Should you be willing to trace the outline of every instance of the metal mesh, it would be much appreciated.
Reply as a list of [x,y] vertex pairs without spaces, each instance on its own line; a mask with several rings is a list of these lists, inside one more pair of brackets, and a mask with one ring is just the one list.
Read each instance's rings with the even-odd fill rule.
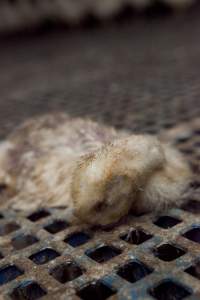
[[[160,121],[166,128],[176,126],[169,132],[176,145],[190,162],[195,175],[192,185],[193,193],[187,205],[180,209],[172,209],[158,216],[151,214],[139,216],[129,215],[127,221],[121,225],[109,230],[95,229],[79,226],[71,226],[66,217],[66,211],[64,207],[52,209],[47,208],[27,213],[20,211],[1,211],[0,220],[0,291],[2,298],[18,300],[29,299],[81,299],[85,300],[96,299],[156,299],[160,300],[195,299],[200,299],[200,209],[199,194],[200,182],[198,178],[199,172],[200,142],[200,122],[186,122],[182,128],[180,121],[193,117],[196,113],[196,108],[190,104],[186,110],[182,105],[181,109],[186,113],[171,114],[174,111],[178,112],[178,102],[174,102],[167,105],[163,104],[159,109],[163,111],[163,115],[153,122],[149,112],[153,112],[153,107],[143,110],[143,116],[138,114],[137,118],[142,120],[139,130],[156,132],[160,130]],[[161,113],[155,110],[154,114],[160,117]],[[131,120],[130,125],[134,127],[136,123]],[[128,113],[125,120],[130,120]],[[135,103],[135,107],[143,104]],[[112,113],[118,113],[118,108]],[[121,120],[120,115],[116,119]]]

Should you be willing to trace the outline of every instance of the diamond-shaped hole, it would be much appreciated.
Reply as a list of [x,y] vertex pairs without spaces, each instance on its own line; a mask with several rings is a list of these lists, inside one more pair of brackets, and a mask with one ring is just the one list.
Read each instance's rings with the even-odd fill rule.
[[130,262],[121,267],[120,268],[117,273],[119,276],[123,278],[132,283],[133,283],[143,278],[147,275],[151,273],[152,273],[153,270],[141,262],[139,261],[134,261]]
[[154,297],[155,299],[160,300],[180,300],[191,295],[191,292],[185,287],[178,283],[176,283],[170,280],[163,280],[160,284],[153,288],[149,290],[150,295]]
[[200,279],[200,262],[197,262],[197,263],[191,266],[184,271],[192,276],[198,278],[196,279]]
[[69,244],[73,247],[77,247],[84,244],[88,242],[88,241],[91,237],[87,234],[83,232],[76,232],[71,234],[63,241]]
[[97,282],[95,284],[95,282],[88,285],[77,292],[77,294],[81,299],[86,300],[104,300],[115,294],[116,292],[103,283],[99,281]]
[[182,249],[176,246],[169,244],[163,244],[157,248],[154,249],[153,252],[155,256],[164,261],[172,261],[185,254],[186,252]]
[[81,269],[77,264],[73,262],[69,262],[69,263],[62,264],[57,266],[53,269],[50,272],[51,275],[58,281],[63,284],[69,281],[71,281],[81,276],[83,273]]
[[19,225],[13,222],[11,222],[9,223],[0,225],[0,236],[3,236],[8,234],[19,229],[20,227]]
[[128,233],[121,236],[119,237],[123,240],[131,244],[139,245],[140,244],[148,240],[153,237],[152,235],[147,233],[142,230],[138,229],[134,230],[129,230],[129,232]]
[[12,246],[17,250],[19,250],[25,248],[34,244],[38,242],[38,240],[35,236],[28,234],[21,234],[17,236],[12,239],[11,242]]
[[18,286],[14,289],[10,295],[11,299],[16,300],[35,300],[40,298],[47,294],[47,293],[37,282],[31,281],[26,281],[24,282],[23,282]]
[[9,265],[11,266],[5,266],[7,267],[0,268],[0,285],[6,284],[7,283],[13,280],[24,273],[23,271],[18,268],[18,267],[14,265]]
[[49,233],[54,234],[55,234],[65,229],[69,226],[68,223],[62,220],[54,220],[53,223],[50,224],[44,227],[44,229],[48,231]]
[[197,228],[194,228],[190,230],[183,234],[184,237],[194,242],[199,243],[200,243],[200,227],[195,227]]
[[48,217],[50,214],[49,212],[43,209],[42,209],[40,210],[39,210],[33,213],[27,217],[30,221],[35,222],[36,222],[41,219],[44,218]]
[[86,251],[86,255],[90,257],[92,259],[99,263],[103,263],[111,259],[120,254],[121,254],[121,250],[113,246],[109,246],[105,245],[100,247],[99,247],[95,249]]
[[4,257],[0,251],[0,259],[3,259]]
[[181,207],[185,210],[190,212],[194,214],[199,214],[200,212],[200,201],[195,200],[191,200],[189,201],[183,206]]
[[176,218],[174,218],[170,216],[162,216],[158,218],[154,223],[156,225],[164,229],[167,229],[172,227],[182,222],[182,221]]
[[34,254],[29,257],[33,262],[39,265],[45,264],[46,263],[54,259],[60,255],[58,252],[50,248],[45,248],[47,249],[44,249]]
[[3,219],[4,217],[0,212],[0,219]]

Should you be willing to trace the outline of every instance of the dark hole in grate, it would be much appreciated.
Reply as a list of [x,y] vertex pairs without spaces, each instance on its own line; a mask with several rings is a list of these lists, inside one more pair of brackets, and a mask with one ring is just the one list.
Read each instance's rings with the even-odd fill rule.
[[200,169],[199,164],[195,163],[190,163],[190,166],[192,170],[195,174],[198,174],[200,171]]
[[185,272],[186,272],[191,275],[199,279],[200,279],[200,262],[197,262],[196,264],[186,269]]
[[132,283],[133,283],[141,279],[152,272],[153,270],[148,267],[144,264],[138,261],[132,261],[123,266],[118,270],[117,274],[121,277]]
[[13,222],[11,222],[9,223],[0,225],[0,236],[6,235],[10,233],[19,229],[20,227],[19,225]]
[[120,254],[121,254],[121,250],[112,246],[109,246],[105,245],[98,248],[91,250],[86,251],[86,255],[90,257],[92,259],[99,263],[103,263],[111,259]]
[[193,131],[194,135],[200,135],[200,129],[196,129]]
[[198,141],[194,143],[194,147],[200,148],[200,141]]
[[33,213],[27,217],[27,218],[33,222],[35,222],[50,215],[51,214],[47,211],[43,209],[42,209],[40,210],[39,210]]
[[170,280],[163,280],[159,285],[154,288],[150,289],[149,293],[150,293],[151,297],[152,295],[155,299],[160,300],[180,300],[192,294],[188,291],[188,289],[181,285]]
[[73,247],[77,247],[86,243],[91,237],[87,234],[83,232],[76,232],[71,234],[63,241],[69,244]]
[[47,294],[45,290],[36,282],[32,281],[26,281],[22,283],[19,286],[14,289],[10,295],[12,300],[35,300],[40,298]]
[[29,257],[33,262],[39,265],[45,264],[46,263],[52,260],[60,255],[58,252],[50,248],[45,248],[47,249],[44,249],[34,254]]
[[17,236],[12,239],[11,243],[13,247],[17,250],[25,248],[38,242],[38,239],[34,236],[29,234],[25,235],[27,234],[21,234]]
[[163,127],[168,129],[169,128],[173,127],[174,125],[174,123],[170,122],[167,123],[167,122],[163,124]]
[[44,229],[48,231],[50,233],[55,234],[65,229],[69,226],[68,223],[62,220],[54,220],[53,223],[50,224],[44,227]]
[[164,261],[170,261],[174,260],[183,255],[186,253],[184,250],[176,246],[174,246],[170,244],[164,244],[160,246],[159,247],[154,249],[153,252],[155,256]]
[[50,274],[58,281],[63,284],[67,282],[75,279],[82,275],[83,273],[80,267],[75,263],[73,262],[69,262],[71,263],[62,264],[57,266],[53,269],[51,270]]
[[0,269],[0,285],[6,284],[7,283],[13,280],[24,273],[23,271],[18,268],[18,267],[14,265],[9,265],[11,266],[7,266]]
[[4,257],[0,251],[0,259],[3,259]]
[[195,200],[191,200],[189,201],[184,205],[182,206],[182,210],[183,209],[192,213],[196,214],[200,213],[200,201]]
[[138,229],[134,230],[129,230],[129,232],[128,233],[121,236],[119,237],[123,240],[131,244],[135,244],[138,245],[148,240],[153,237],[151,234],[146,233],[142,230]]
[[0,219],[3,219],[4,218],[2,214],[0,212]]
[[186,136],[188,137],[179,137],[176,139],[176,143],[181,144],[188,142],[190,140],[190,136]]
[[181,221],[181,220],[174,218],[170,216],[162,216],[158,218],[154,223],[156,225],[162,228],[167,229],[172,227],[182,222]]
[[190,230],[183,234],[183,236],[192,241],[197,242],[195,243],[200,243],[200,227],[195,227],[197,228],[194,228]]
[[77,294],[81,299],[86,300],[104,300],[115,294],[116,292],[103,283],[99,281],[95,283],[92,283],[78,291]]

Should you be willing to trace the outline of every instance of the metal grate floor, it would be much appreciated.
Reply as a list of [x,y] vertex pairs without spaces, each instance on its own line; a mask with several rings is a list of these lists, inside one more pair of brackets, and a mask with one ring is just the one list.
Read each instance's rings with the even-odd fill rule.
[[125,223],[110,230],[104,230],[73,226],[68,223],[66,217],[66,211],[64,207],[58,207],[54,209],[45,208],[38,211],[33,211],[28,214],[20,211],[1,211],[0,218],[0,294],[2,299],[22,300],[46,299],[79,299],[88,300],[95,299],[99,300],[110,299],[156,299],[161,300],[200,299],[200,204],[199,200],[200,182],[198,177],[199,173],[200,143],[200,123],[197,118],[194,122],[187,122],[168,130],[166,137],[173,139],[176,145],[190,162],[195,175],[192,185],[193,193],[187,205],[180,209],[173,209],[161,215],[148,214],[140,216],[130,215]]

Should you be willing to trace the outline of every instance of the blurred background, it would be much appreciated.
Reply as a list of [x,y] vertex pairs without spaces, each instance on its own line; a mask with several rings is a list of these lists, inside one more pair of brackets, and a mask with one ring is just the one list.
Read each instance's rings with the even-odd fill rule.
[[88,116],[96,120],[112,124],[119,128],[125,127],[138,132],[144,132],[155,133],[163,128],[171,128],[177,123],[188,121],[199,115],[200,76],[200,2],[193,0],[168,0],[164,1],[134,0],[129,1],[119,0],[102,1],[96,0],[63,1],[11,0],[2,0],[0,6],[0,138],[4,137],[14,127],[26,118],[34,115],[52,111],[62,110],[74,115]]

